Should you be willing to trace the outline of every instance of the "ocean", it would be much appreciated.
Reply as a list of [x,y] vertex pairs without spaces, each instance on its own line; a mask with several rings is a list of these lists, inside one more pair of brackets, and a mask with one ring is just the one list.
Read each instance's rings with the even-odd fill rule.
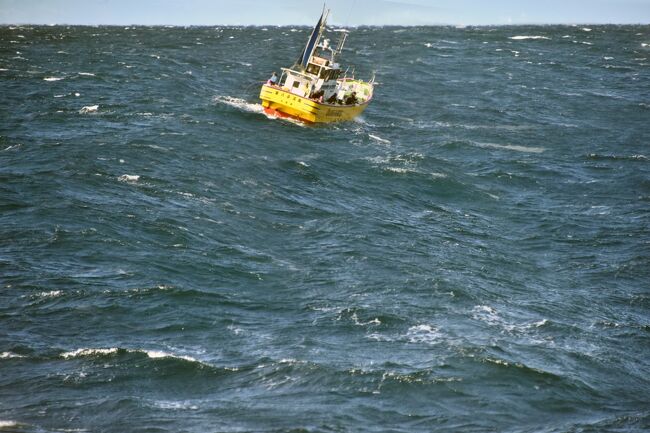
[[360,78],[377,77],[374,98],[362,116],[352,122],[312,127],[265,116],[257,98],[262,81],[296,59],[310,32],[308,27],[141,27],[3,26],[0,31],[0,432],[192,432],[530,432],[650,432],[650,26],[604,26],[424,27],[353,27],[340,61]]

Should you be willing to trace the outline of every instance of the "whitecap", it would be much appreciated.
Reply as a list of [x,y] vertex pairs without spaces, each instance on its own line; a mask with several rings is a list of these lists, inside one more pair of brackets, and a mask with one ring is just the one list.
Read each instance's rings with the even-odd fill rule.
[[63,291],[61,290],[53,290],[49,291],[46,291],[40,292],[30,295],[31,298],[51,298],[58,297],[63,295]]
[[581,29],[586,32],[591,32],[592,30],[591,28],[587,28],[585,27]]
[[227,329],[231,332],[236,335],[239,335],[243,333],[245,331],[241,328],[239,328],[233,325],[228,325],[226,329]]
[[385,342],[393,342],[397,340],[393,337],[378,333],[374,332],[376,333],[367,334],[365,338],[369,339],[369,340]]
[[78,72],[78,75],[83,76],[95,76],[95,74],[94,73],[82,72]]
[[380,325],[381,321],[377,318],[372,319],[366,322],[364,322],[360,321],[356,313],[356,311],[351,317],[356,326]]
[[382,138],[376,135],[370,134],[368,134],[369,138],[370,138],[380,143],[387,144],[391,144],[391,141],[387,139]]
[[548,323],[548,321],[547,319],[543,319],[537,322],[535,322],[531,325],[538,328],[544,326]]
[[84,114],[98,111],[99,105],[93,105],[91,106],[86,106],[82,107],[79,111],[80,114]]
[[496,358],[485,358],[485,361],[499,365],[509,366],[509,364],[507,361]]
[[21,355],[11,352],[7,351],[8,352],[4,352],[0,353],[0,359],[23,358],[25,358],[25,356]]
[[10,421],[0,420],[0,429],[12,427],[16,427],[18,426],[18,422],[14,421]]
[[168,401],[161,400],[154,402],[155,407],[162,409],[169,410],[198,410],[198,406],[195,405],[188,401]]
[[598,205],[600,206],[592,206],[586,211],[585,212],[586,215],[594,216],[601,215],[609,215],[611,212],[611,208],[608,206]]
[[62,77],[46,77],[42,80],[50,82],[62,80],[65,79]]
[[484,322],[491,326],[497,326],[502,328],[508,332],[528,332],[533,328],[540,328],[548,324],[548,319],[542,319],[536,322],[528,323],[519,323],[521,324],[512,323],[501,317],[495,308],[485,305],[477,305],[472,310],[472,316],[475,320],[479,320]]
[[88,348],[81,348],[76,350],[63,353],[60,356],[65,359],[81,357],[93,356],[102,355],[109,355],[117,353],[118,348],[102,348],[98,349]]
[[134,183],[138,181],[140,177],[139,175],[132,175],[124,174],[118,177],[118,181],[130,183]]
[[527,153],[541,153],[547,150],[542,147],[533,147],[517,145],[505,145],[493,143],[474,142],[475,145],[479,147],[509,150]]
[[497,311],[493,308],[489,306],[485,305],[476,305],[472,310],[474,319],[484,321],[490,324],[502,323],[502,319],[498,315]]
[[299,360],[292,358],[283,358],[278,361],[278,364],[299,365],[308,363],[305,361]]
[[400,167],[386,167],[385,170],[392,172],[401,174],[412,173],[417,173],[417,171],[416,170]]
[[[141,352],[145,353],[148,357],[153,359],[168,358],[182,359],[187,361],[194,362],[198,362],[196,359],[189,356],[180,355],[176,355],[161,351],[149,350],[142,350]],[[129,350],[129,352],[138,352],[138,350]]]
[[539,40],[541,39],[546,40],[550,40],[551,38],[544,36],[535,36],[521,35],[517,35],[519,36],[515,36],[509,37],[509,39],[514,40]]
[[[85,357],[115,355],[120,349],[116,347],[110,348],[82,348],[62,353],[60,356],[65,359]],[[152,359],[158,359],[169,358],[180,359],[192,362],[199,362],[194,358],[189,356],[177,355],[162,351],[154,350],[126,349],[125,352],[130,353],[141,353]]]
[[409,342],[414,343],[419,343],[434,344],[440,341],[442,335],[436,327],[426,324],[422,324],[413,326],[408,329],[406,336]]

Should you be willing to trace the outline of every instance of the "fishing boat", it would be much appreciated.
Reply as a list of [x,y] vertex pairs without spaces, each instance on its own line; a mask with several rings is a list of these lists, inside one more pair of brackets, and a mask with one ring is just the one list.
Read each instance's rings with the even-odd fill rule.
[[354,78],[354,72],[349,77],[347,71],[343,71],[336,58],[342,51],[349,32],[339,29],[341,35],[336,47],[332,47],[329,40],[324,37],[329,10],[324,9],[307,42],[300,56],[291,68],[283,68],[280,77],[274,76],[261,87],[260,96],[265,113],[272,116],[295,119],[307,123],[327,123],[351,120],[361,114],[369,104],[373,96],[374,76],[370,81],[366,82]]

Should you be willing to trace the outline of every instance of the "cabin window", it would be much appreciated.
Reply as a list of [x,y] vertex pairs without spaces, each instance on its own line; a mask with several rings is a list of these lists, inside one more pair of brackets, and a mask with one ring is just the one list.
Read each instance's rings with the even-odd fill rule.
[[294,81],[293,84],[293,88],[298,88],[300,86],[300,82],[296,81]]
[[340,70],[329,70],[327,71],[321,75],[321,78],[325,79],[326,81],[329,80],[337,80],[340,74]]

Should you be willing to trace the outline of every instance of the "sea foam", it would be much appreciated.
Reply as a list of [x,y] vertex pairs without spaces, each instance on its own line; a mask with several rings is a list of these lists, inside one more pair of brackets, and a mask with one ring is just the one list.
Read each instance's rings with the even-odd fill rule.
[[132,349],[122,349],[115,347],[109,348],[82,348],[60,354],[60,357],[66,359],[86,357],[91,357],[108,356],[118,354],[118,352],[123,351],[127,353],[141,353],[152,359],[173,358],[193,362],[199,362],[193,357],[182,355],[178,355],[162,351],[156,350]]
[[509,150],[520,152],[529,153],[543,153],[546,149],[542,147],[538,147],[515,145],[505,145],[493,143],[483,143],[475,142],[474,144],[479,147]]
[[138,175],[134,175],[124,174],[118,177],[118,181],[123,182],[129,183],[133,183],[137,182],[140,178],[140,176]]
[[509,37],[509,39],[514,40],[550,40],[551,38],[545,36],[541,36],[517,35],[519,36],[515,36]]
[[226,105],[245,111],[257,113],[263,113],[263,108],[261,104],[256,104],[248,102],[243,99],[229,96],[215,96],[213,99],[214,102],[220,103]]
[[8,352],[4,352],[0,353],[0,359],[22,358],[25,358],[25,356],[10,352],[6,351]]
[[99,106],[100,105],[93,105],[89,106],[86,106],[82,107],[79,111],[80,114],[85,114],[95,112],[98,110]]

